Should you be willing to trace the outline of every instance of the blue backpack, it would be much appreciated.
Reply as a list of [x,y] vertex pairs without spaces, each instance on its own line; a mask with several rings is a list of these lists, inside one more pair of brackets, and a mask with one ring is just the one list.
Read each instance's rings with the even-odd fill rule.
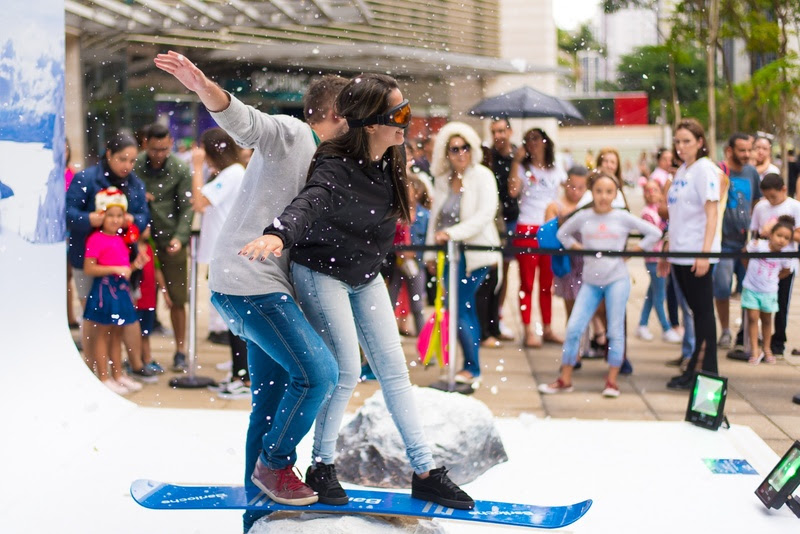
[[[540,247],[548,249],[556,249],[565,250],[562,244],[557,237],[557,232],[559,225],[558,217],[554,217],[540,226],[536,234],[536,238]],[[571,270],[570,255],[552,255],[551,258],[552,271],[555,276],[562,277],[566,276]]]

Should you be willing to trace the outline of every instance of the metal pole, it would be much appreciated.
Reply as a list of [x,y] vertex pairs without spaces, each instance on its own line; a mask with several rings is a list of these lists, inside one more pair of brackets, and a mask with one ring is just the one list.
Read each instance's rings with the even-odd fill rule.
[[197,244],[199,232],[194,229],[191,234],[188,253],[189,259],[188,271],[189,295],[188,336],[188,371],[186,375],[181,377],[175,378],[170,381],[170,386],[184,388],[203,388],[215,384],[214,379],[207,377],[200,377],[196,376],[196,365],[197,361],[196,348],[197,290]]
[[458,281],[461,244],[456,241],[450,240],[447,244],[447,257],[449,262],[448,275],[448,311],[449,315],[448,330],[448,345],[449,352],[448,377],[448,391],[452,392],[455,391],[455,371],[456,359],[459,345],[457,335],[458,313]]

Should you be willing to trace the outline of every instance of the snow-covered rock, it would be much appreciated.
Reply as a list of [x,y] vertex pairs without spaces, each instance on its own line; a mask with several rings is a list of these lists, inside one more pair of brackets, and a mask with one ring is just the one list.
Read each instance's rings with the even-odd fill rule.
[[448,531],[435,520],[381,516],[332,515],[326,514],[302,513],[298,515],[289,512],[272,514],[257,521],[250,530],[250,534],[399,534],[444,534]]
[[[491,467],[508,460],[491,412],[485,404],[473,398],[454,393],[448,393],[428,388],[414,388],[416,411],[422,422],[427,441],[431,447],[436,465],[448,467],[450,478],[458,484],[468,484]],[[351,421],[341,429],[337,443],[336,469],[340,480],[367,486],[389,488],[410,488],[412,472],[401,437],[387,409],[381,392],[376,392],[358,411]]]

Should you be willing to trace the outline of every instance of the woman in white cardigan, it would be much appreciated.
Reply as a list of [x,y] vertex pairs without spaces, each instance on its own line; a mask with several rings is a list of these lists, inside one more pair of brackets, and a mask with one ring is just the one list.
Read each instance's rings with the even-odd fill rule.
[[[471,245],[499,246],[501,241],[494,221],[498,207],[498,193],[494,175],[489,169],[480,164],[482,157],[480,138],[470,126],[460,122],[451,122],[444,126],[437,135],[434,146],[431,171],[435,178],[435,190],[426,239],[427,244],[444,244],[451,239]],[[459,267],[458,302],[458,338],[464,354],[464,368],[456,374],[456,380],[463,383],[473,383],[481,373],[479,361],[480,326],[476,311],[475,298],[479,286],[488,273],[490,266],[501,265],[502,259],[500,252],[479,251],[467,251],[461,254]],[[425,256],[429,271],[433,271],[436,253],[428,252]]]

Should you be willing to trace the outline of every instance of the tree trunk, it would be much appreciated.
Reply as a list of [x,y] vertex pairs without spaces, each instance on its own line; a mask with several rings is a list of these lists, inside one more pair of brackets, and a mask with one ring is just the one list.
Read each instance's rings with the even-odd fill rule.
[[670,51],[669,58],[669,62],[668,66],[669,70],[669,76],[672,99],[674,118],[673,126],[675,126],[681,119],[680,103],[678,98],[675,62],[673,54]]
[[[785,183],[788,183],[788,134],[786,122],[786,118],[788,113],[788,98],[785,90],[780,91],[778,126],[778,131],[782,162],[781,169],[781,175]],[[788,87],[787,72],[787,68],[786,63],[782,60],[786,59],[788,43],[788,38],[786,30],[787,21],[785,15],[780,9],[776,9],[776,13],[780,27],[780,37],[778,57],[777,59],[782,62],[780,70],[781,84],[784,89]]]
[[715,79],[716,81],[716,56],[719,25],[719,0],[710,0],[709,4],[708,15],[709,32],[708,41],[706,45],[707,55],[707,61],[708,107],[709,119],[707,139],[709,154],[712,159],[716,159],[716,141],[717,137],[716,118]]
[[738,119],[738,108],[734,92],[734,82],[731,73],[731,64],[732,58],[729,58],[725,52],[724,47],[720,46],[719,49],[722,59],[723,76],[725,81],[727,99],[730,112],[728,120],[727,129],[728,132],[739,132]]

